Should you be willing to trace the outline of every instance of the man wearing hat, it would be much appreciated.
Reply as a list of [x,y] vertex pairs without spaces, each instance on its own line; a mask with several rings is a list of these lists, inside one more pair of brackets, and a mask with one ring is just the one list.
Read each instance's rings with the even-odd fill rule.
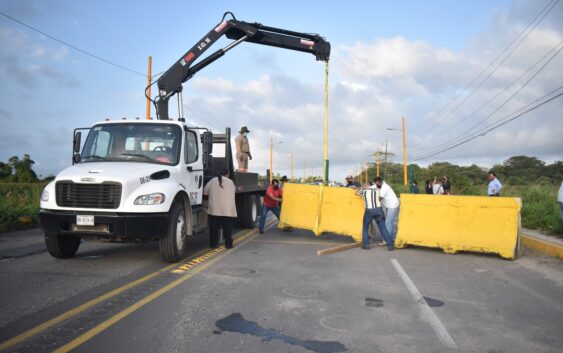
[[354,182],[353,177],[352,175],[348,175],[347,177],[346,175],[346,182],[345,187],[357,188],[359,186],[358,184]]
[[249,146],[247,135],[250,132],[246,126],[242,126],[239,132],[239,135],[235,138],[236,152],[236,156],[238,164],[237,172],[247,172],[248,168],[248,160],[252,158],[250,151]]

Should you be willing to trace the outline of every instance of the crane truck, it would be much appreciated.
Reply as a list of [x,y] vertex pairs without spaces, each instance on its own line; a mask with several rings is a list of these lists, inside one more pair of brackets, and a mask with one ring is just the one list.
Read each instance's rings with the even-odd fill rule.
[[[213,133],[208,128],[188,125],[183,113],[182,84],[243,41],[313,54],[320,61],[329,61],[330,43],[317,34],[301,33],[237,20],[232,13],[226,12],[222,20],[177,61],[157,80],[158,94],[152,101],[155,105],[157,120],[125,119],[100,121],[88,129],[74,129],[72,165],[62,171],[44,189],[41,196],[39,217],[48,252],[55,258],[69,258],[75,255],[82,240],[108,242],[133,242],[158,241],[162,259],[168,263],[182,260],[187,244],[186,238],[203,232],[207,228],[206,201],[203,194],[203,186],[222,169],[228,169],[236,187],[237,221],[242,228],[254,228],[260,206],[260,196],[264,194],[265,186],[258,183],[258,173],[239,173],[234,170],[229,127],[220,133]],[[224,35],[233,42],[202,59],[202,54]],[[169,119],[168,100],[178,94],[178,120]],[[214,145],[224,145],[224,157],[213,156]],[[88,131],[85,141],[81,142],[82,130]]]

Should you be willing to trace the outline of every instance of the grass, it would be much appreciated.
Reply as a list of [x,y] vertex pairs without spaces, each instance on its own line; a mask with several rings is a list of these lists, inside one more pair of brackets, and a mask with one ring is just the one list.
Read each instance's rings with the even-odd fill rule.
[[[45,185],[44,183],[0,183],[0,232],[4,232],[14,230],[30,227],[35,227],[39,225],[38,217],[39,203],[41,193]],[[22,222],[21,216],[27,218],[31,223]]]

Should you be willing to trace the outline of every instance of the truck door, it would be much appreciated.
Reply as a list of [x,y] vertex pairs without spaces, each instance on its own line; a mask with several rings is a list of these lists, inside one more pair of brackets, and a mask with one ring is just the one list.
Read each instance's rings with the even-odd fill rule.
[[198,205],[202,203],[203,187],[203,167],[199,142],[198,141],[198,134],[191,130],[186,130],[185,133],[184,156],[184,161],[185,165],[182,169],[182,179],[192,205]]

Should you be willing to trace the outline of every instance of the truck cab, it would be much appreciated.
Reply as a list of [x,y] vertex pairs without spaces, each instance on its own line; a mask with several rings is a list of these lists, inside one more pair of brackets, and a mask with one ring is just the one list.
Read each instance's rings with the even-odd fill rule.
[[[72,166],[61,171],[42,193],[40,208],[40,221],[45,234],[46,245],[51,255],[60,258],[72,257],[78,249],[81,239],[111,242],[139,242],[156,240],[160,242],[161,255],[165,261],[174,262],[181,259],[186,247],[186,238],[205,229],[207,225],[206,204],[203,195],[204,184],[216,175],[217,169],[228,167],[237,186],[237,207],[239,214],[239,225],[253,227],[258,213],[259,197],[263,192],[263,188],[257,184],[257,173],[238,177],[233,171],[230,150],[230,130],[225,134],[217,134],[214,139],[212,133],[203,128],[189,127],[180,121],[164,120],[116,120],[96,123],[89,131],[80,154],[80,131],[75,136],[75,153]],[[225,143],[226,157],[212,158],[213,142]]]

